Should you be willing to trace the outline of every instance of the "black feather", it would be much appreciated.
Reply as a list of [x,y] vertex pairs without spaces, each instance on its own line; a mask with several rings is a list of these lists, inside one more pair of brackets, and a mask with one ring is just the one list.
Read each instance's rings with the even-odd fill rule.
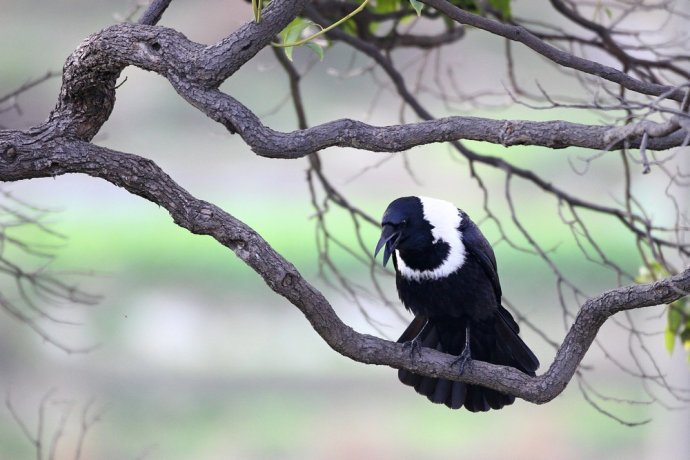
[[[435,229],[433,222],[427,221],[425,201],[416,197],[406,197],[394,201],[385,212],[383,224],[386,228],[386,249],[392,256],[396,274],[396,284],[401,302],[416,315],[398,341],[407,342],[416,339],[421,346],[458,356],[463,352],[466,340],[466,329],[470,331],[471,359],[514,367],[533,377],[539,365],[538,359],[519,336],[519,327],[512,316],[500,303],[502,293],[494,253],[490,245],[478,228],[463,211],[447,207],[445,202],[431,201],[450,213],[441,223],[455,219],[460,223],[453,230],[457,233],[455,242],[445,241],[431,231]],[[476,412],[502,408],[513,403],[515,398],[484,387],[419,375],[401,369],[398,373],[401,382],[412,387],[433,402],[443,404],[454,409],[464,406],[469,411]],[[459,244],[464,252],[460,264],[451,272],[438,275],[434,271],[450,257],[450,251]],[[401,263],[400,258],[408,270],[416,270],[417,276],[403,275],[400,268]],[[440,234],[449,235],[446,227]],[[395,233],[396,238],[390,238],[390,233]],[[418,274],[426,270],[424,277]]]

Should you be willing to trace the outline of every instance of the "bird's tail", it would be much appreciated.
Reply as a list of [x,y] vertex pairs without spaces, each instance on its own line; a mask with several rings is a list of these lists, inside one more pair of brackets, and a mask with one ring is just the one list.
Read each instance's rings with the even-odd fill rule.
[[[490,320],[482,322],[471,321],[463,318],[450,317],[429,319],[419,316],[415,318],[397,342],[404,343],[416,338],[421,346],[459,356],[464,349],[466,328],[469,325],[471,358],[477,360],[514,367],[529,375],[534,376],[539,363],[536,357],[518,335],[519,327],[507,310],[500,306],[497,314]],[[402,383],[414,387],[416,391],[435,403],[444,404],[450,408],[459,409],[464,405],[467,410],[474,412],[501,408],[514,402],[514,397],[491,389],[461,382],[423,376],[404,370],[399,370],[398,375]]]

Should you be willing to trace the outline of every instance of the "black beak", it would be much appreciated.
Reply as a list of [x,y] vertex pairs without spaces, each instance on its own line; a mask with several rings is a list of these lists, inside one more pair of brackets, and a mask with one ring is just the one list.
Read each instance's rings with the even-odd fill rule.
[[376,256],[381,249],[385,245],[383,256],[383,266],[385,267],[389,259],[396,247],[401,233],[397,228],[389,224],[384,224],[381,236],[376,246],[374,256]]

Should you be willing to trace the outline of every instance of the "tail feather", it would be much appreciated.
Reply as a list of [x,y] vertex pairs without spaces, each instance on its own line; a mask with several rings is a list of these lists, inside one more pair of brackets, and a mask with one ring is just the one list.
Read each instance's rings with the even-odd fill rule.
[[428,397],[432,402],[440,404],[445,404],[451,391],[452,387],[452,381],[443,379],[437,379],[434,393]]
[[433,403],[433,397],[436,386],[438,379],[430,377],[423,377],[419,382],[414,388],[419,393],[427,396]]
[[[397,342],[406,342],[414,339],[418,340],[421,346],[456,355],[461,354],[465,341],[465,328],[469,323],[471,352],[472,359],[515,367],[528,374],[534,376],[539,363],[536,357],[518,335],[519,327],[508,311],[502,308],[492,321],[481,323],[472,322],[465,319],[452,317],[428,319],[420,316],[415,318]],[[410,386],[434,403],[444,404],[450,408],[457,409],[463,406],[469,411],[474,412],[487,411],[491,409],[499,409],[514,402],[515,398],[491,389],[455,381],[423,376],[404,370],[399,370],[398,377],[403,384]]]
[[487,389],[477,386],[470,385],[468,389],[466,400],[464,405],[466,409],[471,412],[484,412],[489,411],[490,407],[485,398],[485,393]]
[[465,400],[468,386],[464,382],[452,381],[452,388],[447,400],[445,401],[445,405],[453,409],[457,409],[461,408]]

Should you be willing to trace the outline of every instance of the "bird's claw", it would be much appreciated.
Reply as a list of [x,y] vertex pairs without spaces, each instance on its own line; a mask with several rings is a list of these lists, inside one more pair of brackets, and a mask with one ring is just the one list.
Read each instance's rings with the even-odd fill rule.
[[462,352],[458,357],[452,364],[453,366],[458,365],[459,369],[458,369],[460,374],[463,374],[467,364],[472,360],[470,351],[469,347],[465,347]]
[[403,343],[403,348],[405,349],[409,349],[410,356],[412,356],[415,352],[417,355],[417,357],[421,357],[421,347],[422,349],[421,341],[415,338],[415,339],[408,341]]

